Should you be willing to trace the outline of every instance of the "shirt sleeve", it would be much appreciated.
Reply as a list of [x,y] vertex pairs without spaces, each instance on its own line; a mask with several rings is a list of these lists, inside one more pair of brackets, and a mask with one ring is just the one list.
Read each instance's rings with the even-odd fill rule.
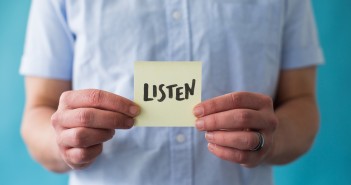
[[67,23],[65,7],[63,3],[65,1],[53,0],[32,0],[25,43],[20,69],[20,74],[27,76],[32,76],[56,79],[71,80],[72,76],[73,47],[74,43],[74,38],[69,28]]
[[318,39],[317,31],[312,9],[311,0],[286,0],[285,19],[283,34],[282,53],[282,62],[281,69],[290,69],[322,64],[324,60],[322,52]]

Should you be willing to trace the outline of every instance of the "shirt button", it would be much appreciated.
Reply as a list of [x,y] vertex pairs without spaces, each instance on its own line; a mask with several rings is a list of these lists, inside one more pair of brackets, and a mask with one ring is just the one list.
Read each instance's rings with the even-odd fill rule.
[[172,13],[172,17],[176,20],[179,20],[181,17],[181,13],[179,11],[175,11]]
[[179,143],[183,143],[185,140],[186,139],[184,135],[182,134],[178,134],[176,137],[177,142]]

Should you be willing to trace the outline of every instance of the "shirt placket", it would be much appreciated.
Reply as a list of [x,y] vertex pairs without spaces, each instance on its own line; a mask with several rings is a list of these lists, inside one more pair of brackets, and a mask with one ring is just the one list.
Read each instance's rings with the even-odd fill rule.
[[187,0],[168,0],[167,12],[168,32],[168,46],[169,50],[168,51],[169,59],[175,61],[186,61],[184,60],[190,61],[192,57],[191,52],[190,23],[189,18],[188,4]]
[[[192,60],[191,53],[191,47],[190,28],[189,19],[188,4],[187,0],[167,0],[167,5],[166,14],[168,25],[168,52],[169,60],[174,61],[188,61]],[[178,185],[191,185],[193,181],[192,176],[193,178],[192,142],[193,128],[171,128],[170,131],[170,156],[171,184]]]

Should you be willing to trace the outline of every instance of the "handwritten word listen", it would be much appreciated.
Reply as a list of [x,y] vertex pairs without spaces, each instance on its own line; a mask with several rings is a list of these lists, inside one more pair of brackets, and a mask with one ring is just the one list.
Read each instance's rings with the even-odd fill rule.
[[144,83],[144,101],[152,101],[158,97],[158,93],[160,93],[160,98],[156,100],[160,102],[161,102],[165,100],[167,98],[172,99],[174,95],[175,96],[175,100],[179,101],[183,101],[184,100],[189,99],[189,95],[194,95],[196,79],[193,79],[191,85],[191,86],[187,83],[184,84],[184,87],[180,86],[176,84],[167,85],[163,84],[157,85],[152,85],[152,93],[152,97],[149,97],[149,85],[148,83]]

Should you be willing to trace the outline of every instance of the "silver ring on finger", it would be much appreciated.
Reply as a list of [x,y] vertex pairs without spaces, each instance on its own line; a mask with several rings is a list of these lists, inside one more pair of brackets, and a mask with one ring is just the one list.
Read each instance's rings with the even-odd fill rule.
[[259,132],[256,132],[256,134],[257,134],[259,138],[259,142],[257,146],[254,148],[250,150],[252,151],[259,151],[263,148],[265,141],[264,137],[262,136],[264,135]]

